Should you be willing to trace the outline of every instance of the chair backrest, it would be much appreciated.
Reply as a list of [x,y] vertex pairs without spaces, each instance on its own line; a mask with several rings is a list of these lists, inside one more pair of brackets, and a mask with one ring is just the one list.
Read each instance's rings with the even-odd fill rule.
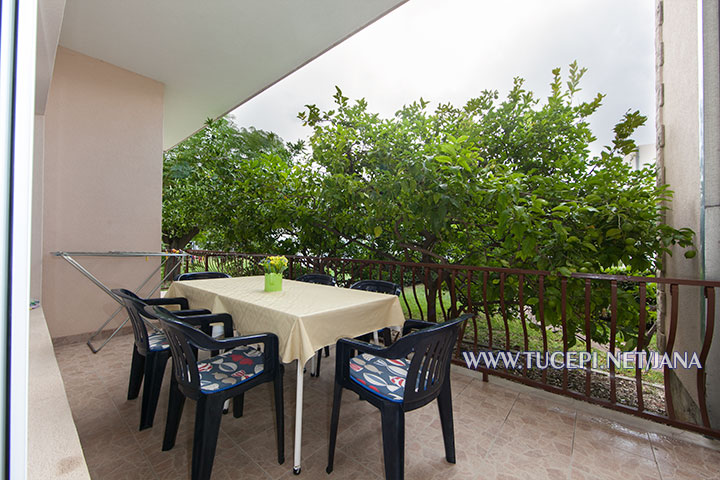
[[175,276],[174,281],[180,281],[197,280],[204,279],[227,278],[232,278],[228,274],[221,272],[213,272],[207,271],[205,272],[193,272],[183,273]]
[[461,324],[471,316],[463,314],[460,318],[414,332],[398,340],[397,347],[402,348],[401,344],[409,344],[412,354],[405,383],[404,405],[408,408],[416,408],[429,402],[437,397],[449,374],[452,351],[458,336],[458,330]]
[[336,286],[336,282],[335,278],[329,275],[323,274],[313,273],[311,274],[305,274],[295,279],[297,281],[325,285],[332,286]]
[[146,303],[132,291],[125,289],[112,289],[113,294],[119,297],[126,309],[132,325],[135,342],[136,347],[141,354],[145,355],[149,349],[149,344],[147,327],[143,318],[155,319],[155,317],[150,315],[145,309]]
[[400,296],[402,291],[400,285],[392,282],[381,280],[361,280],[351,285],[350,288],[374,292],[390,294]]
[[[197,358],[192,346],[193,339],[204,336],[206,341],[212,339],[200,331],[184,323],[169,311],[159,306],[145,308],[147,313],[154,313],[160,324],[163,331],[167,337],[171,352],[174,377],[182,391],[187,395],[191,395],[200,391],[200,378],[197,363]],[[201,339],[193,343],[203,343]]]

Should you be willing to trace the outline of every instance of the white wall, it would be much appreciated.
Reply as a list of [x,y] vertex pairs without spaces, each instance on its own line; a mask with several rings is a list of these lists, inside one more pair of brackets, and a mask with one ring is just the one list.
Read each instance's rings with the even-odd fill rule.
[[[42,303],[52,337],[69,336],[93,331],[117,308],[117,304],[63,260],[50,254],[56,251],[159,251],[161,238],[161,207],[163,84],[70,50],[59,47],[45,117],[44,165],[43,170]],[[82,258],[80,262],[110,287],[135,288],[157,265],[156,260],[134,259]]]

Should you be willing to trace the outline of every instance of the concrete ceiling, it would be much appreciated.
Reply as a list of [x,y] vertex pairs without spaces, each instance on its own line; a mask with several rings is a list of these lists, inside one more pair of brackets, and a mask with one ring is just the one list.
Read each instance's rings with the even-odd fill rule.
[[223,115],[401,4],[408,0],[130,0],[67,0],[59,43],[65,47],[159,81],[165,84],[164,126],[164,148],[169,148],[201,128],[205,118]]

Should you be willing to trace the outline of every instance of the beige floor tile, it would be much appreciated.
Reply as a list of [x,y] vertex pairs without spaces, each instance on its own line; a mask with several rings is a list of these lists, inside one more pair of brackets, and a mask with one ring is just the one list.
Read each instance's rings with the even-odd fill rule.
[[612,448],[576,447],[573,452],[571,479],[580,479],[615,480],[619,478],[630,480],[660,480],[661,476],[656,463],[653,458],[640,457],[632,453]]
[[95,479],[110,480],[135,480],[147,478],[158,478],[147,460],[141,457],[135,456],[128,456],[128,457],[103,460],[101,463],[92,465],[88,464],[88,468],[91,478]]
[[[409,479],[475,479],[477,475],[477,468],[487,452],[482,441],[478,442],[476,438],[469,438],[456,428],[455,442],[456,446],[456,463],[452,464],[446,460],[442,433],[439,429],[428,428],[419,435],[406,437],[405,454],[405,477]],[[477,449],[481,444],[483,448]]]
[[290,468],[285,474],[279,478],[283,480],[303,479],[305,478],[313,480],[315,479],[330,480],[340,479],[347,480],[379,480],[384,478],[369,470],[359,463],[355,461],[343,452],[338,450],[335,454],[333,470],[330,476],[326,472],[328,456],[327,449],[323,449],[315,452],[314,454],[308,456],[303,459],[302,468],[300,476],[295,476]]
[[498,435],[498,441],[502,440],[504,443],[513,444],[533,450],[540,446],[548,452],[568,456],[572,455],[572,450],[576,413],[564,406],[540,399],[533,399],[521,394],[516,400]]
[[570,475],[571,455],[557,451],[553,448],[547,448],[543,443],[531,444],[518,444],[517,439],[505,440],[498,438],[493,444],[490,451],[478,466],[479,475],[477,479],[518,480],[522,479],[545,480],[561,480],[568,479]]
[[582,413],[578,413],[573,446],[575,450],[580,449],[586,452],[592,452],[600,450],[612,449],[640,456],[654,461],[654,457],[647,432],[605,419],[590,416]]
[[[479,431],[485,431],[493,433],[498,433],[509,415],[514,401],[499,405],[489,402],[480,401],[463,394],[453,400],[453,410],[456,423],[460,422],[470,426]],[[436,421],[439,425],[439,417]]]
[[460,392],[463,397],[471,399],[477,402],[484,403],[507,408],[508,412],[519,395],[518,393],[479,379],[474,379]]
[[470,376],[459,373],[457,373],[453,370],[451,370],[451,381],[453,397],[461,394],[474,379]]
[[[359,463],[372,471],[377,475],[384,476],[384,467],[382,449],[382,439],[380,415],[378,411],[376,414],[367,416],[365,420],[358,422],[352,427],[338,433],[337,444],[337,448]],[[342,411],[341,413],[341,423],[342,421]]]
[[[259,464],[254,457],[250,456],[239,447],[234,441],[226,441],[221,444],[219,441],[213,468],[213,479],[253,480],[277,478],[268,474]],[[260,460],[267,459],[277,462],[277,456],[276,449],[267,450]],[[222,435],[228,439],[229,437]]]
[[664,435],[650,433],[649,436],[658,466],[663,479],[684,480],[704,480],[711,479],[716,480],[720,479],[720,451],[695,445]]
[[[294,428],[294,422],[288,423],[286,417],[285,438],[285,461],[281,466],[277,460],[276,436],[274,425],[258,431],[253,435],[240,439],[234,439],[240,448],[249,456],[268,474],[273,478],[278,478],[293,468]],[[307,458],[317,451],[327,452],[327,437],[319,434],[310,429],[304,429],[302,439],[303,458]]]

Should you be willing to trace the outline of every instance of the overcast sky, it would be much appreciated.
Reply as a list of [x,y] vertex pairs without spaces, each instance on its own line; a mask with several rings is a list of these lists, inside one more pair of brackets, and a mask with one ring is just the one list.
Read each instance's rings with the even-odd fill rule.
[[602,108],[590,118],[598,142],[592,150],[596,151],[612,139],[612,127],[628,109],[639,110],[650,120],[634,137],[638,144],[654,143],[654,0],[411,0],[405,4],[235,110],[233,114],[239,125],[273,131],[289,142],[308,137],[311,131],[296,117],[306,104],[317,104],[322,110],[331,107],[335,84],[351,99],[366,98],[372,111],[388,117],[405,104],[423,98],[435,104],[449,102],[460,106],[486,89],[500,90],[502,99],[511,87],[513,76],[526,78],[526,87],[544,98],[548,95],[552,69],[561,66],[565,74],[572,60],[589,69],[581,84],[580,99],[589,99],[599,92],[606,94]]

